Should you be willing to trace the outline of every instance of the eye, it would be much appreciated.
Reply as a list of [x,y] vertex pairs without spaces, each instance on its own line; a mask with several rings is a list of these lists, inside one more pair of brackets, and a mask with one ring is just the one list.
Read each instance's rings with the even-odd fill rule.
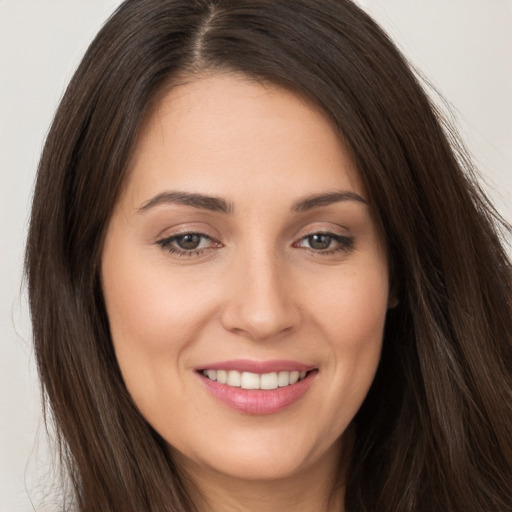
[[350,250],[353,246],[354,242],[353,238],[332,233],[318,232],[320,233],[313,233],[306,236],[299,240],[294,246],[309,249],[315,252],[323,253],[327,253],[327,254],[338,251],[345,251]]
[[182,234],[174,235],[157,241],[156,243],[169,252],[187,256],[200,254],[204,251],[221,246],[221,244],[213,240],[207,235],[200,233],[184,233]]
[[175,237],[174,242],[180,249],[188,251],[189,250],[193,250],[198,249],[201,245],[201,243],[205,241],[205,237],[202,235],[194,233],[190,233],[192,234],[187,234]]

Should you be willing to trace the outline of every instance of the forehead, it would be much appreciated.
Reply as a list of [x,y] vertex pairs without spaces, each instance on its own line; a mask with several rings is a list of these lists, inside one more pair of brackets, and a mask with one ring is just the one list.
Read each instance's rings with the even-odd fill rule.
[[128,186],[134,201],[139,201],[163,188],[192,190],[223,196],[250,189],[254,191],[271,188],[303,195],[313,188],[334,189],[351,189],[365,196],[364,187],[349,151],[332,124],[316,106],[294,93],[271,84],[258,82],[236,74],[217,74],[203,77],[196,77],[163,91],[155,100],[145,119],[135,145],[129,168]]

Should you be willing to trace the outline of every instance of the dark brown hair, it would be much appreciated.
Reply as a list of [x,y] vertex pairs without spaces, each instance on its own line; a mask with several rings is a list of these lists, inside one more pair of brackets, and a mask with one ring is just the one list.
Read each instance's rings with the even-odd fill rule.
[[354,420],[355,443],[348,473],[346,510],[376,512],[472,512],[512,510],[512,271],[500,237],[500,220],[474,182],[470,164],[394,45],[370,18],[349,0],[126,0],[105,25],[87,51],[62,100],[49,133],[38,170],[27,248],[26,263],[35,347],[43,391],[58,430],[62,458],[72,479],[78,509],[83,512],[195,511],[187,492],[187,479],[169,457],[162,440],[135,408],[123,383],[112,346],[98,271],[105,230],[121,187],[133,143],[152,99],[177,77],[203,72],[234,71],[290,89],[316,103],[337,128],[352,152],[386,234],[392,268],[392,281],[401,302],[388,313],[381,364],[370,392]]

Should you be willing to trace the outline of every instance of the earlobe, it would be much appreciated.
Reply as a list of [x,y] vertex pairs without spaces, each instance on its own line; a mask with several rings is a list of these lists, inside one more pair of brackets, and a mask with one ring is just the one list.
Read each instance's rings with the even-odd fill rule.
[[390,287],[387,306],[388,306],[388,310],[391,309],[395,308],[400,302],[399,295],[400,297],[399,288],[397,285],[396,281],[393,280],[390,285]]
[[398,298],[396,297],[395,293],[391,293],[388,300],[388,309],[392,309],[396,307],[400,302]]
[[400,304],[400,298],[398,298],[402,295],[403,287],[401,285],[401,281],[398,280],[392,265],[390,272],[389,282],[389,286],[388,303],[387,302],[388,310],[393,309]]

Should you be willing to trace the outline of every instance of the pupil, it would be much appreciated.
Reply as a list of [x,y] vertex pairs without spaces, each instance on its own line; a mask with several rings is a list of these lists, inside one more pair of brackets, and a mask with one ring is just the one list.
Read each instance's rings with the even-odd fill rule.
[[177,239],[177,242],[180,248],[186,250],[191,250],[195,249],[199,246],[201,239],[200,235],[194,234],[188,234],[182,236]]
[[308,237],[308,241],[311,248],[321,250],[327,249],[330,245],[331,241],[331,236],[323,234],[316,234]]

